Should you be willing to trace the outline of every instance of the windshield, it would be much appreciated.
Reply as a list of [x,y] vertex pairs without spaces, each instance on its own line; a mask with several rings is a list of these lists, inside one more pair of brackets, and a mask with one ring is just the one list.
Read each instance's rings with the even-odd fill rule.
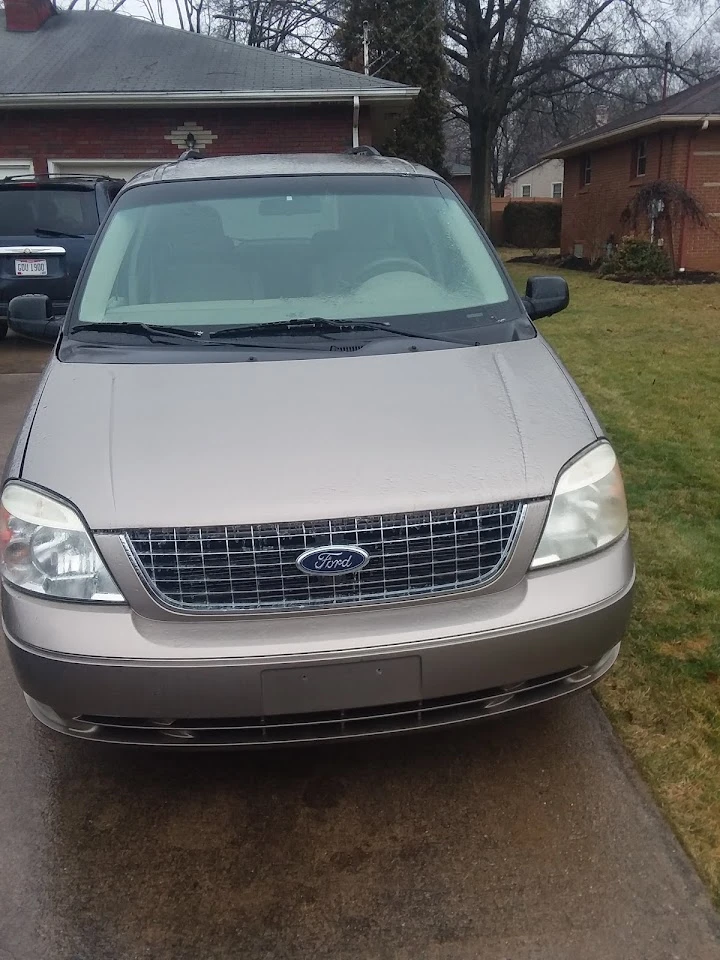
[[280,177],[170,182],[132,188],[121,197],[96,249],[73,324],[119,323],[218,329],[252,326],[254,338],[262,326],[309,318],[342,321],[403,318],[407,328],[413,318],[427,329],[462,329],[520,317],[519,305],[475,224],[449,187],[431,178],[388,176]]
[[92,235],[97,231],[99,219],[94,191],[85,189],[51,188],[30,182],[0,189],[0,236],[30,236],[43,231],[51,231],[60,235]]

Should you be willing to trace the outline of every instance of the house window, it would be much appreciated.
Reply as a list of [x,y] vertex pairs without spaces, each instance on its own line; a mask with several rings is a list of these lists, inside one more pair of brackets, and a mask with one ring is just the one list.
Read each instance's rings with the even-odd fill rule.
[[556,182],[552,184],[552,199],[561,199],[563,195],[563,182]]
[[583,159],[581,169],[582,173],[581,178],[581,185],[586,186],[591,183],[592,175],[592,159],[590,154],[586,154]]
[[636,148],[635,176],[639,177],[646,175],[647,159],[647,142],[645,138],[642,138],[637,141]]
[[522,192],[522,198],[531,198],[531,184],[523,184],[521,188]]

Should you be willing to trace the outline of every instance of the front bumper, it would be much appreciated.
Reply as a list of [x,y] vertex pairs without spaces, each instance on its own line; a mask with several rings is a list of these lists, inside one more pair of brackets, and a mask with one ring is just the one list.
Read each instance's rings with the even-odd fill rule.
[[[630,614],[634,570],[628,538],[589,560],[528,575],[512,588],[495,594],[317,616],[261,618],[231,621],[148,621],[126,608],[88,608],[36,599],[5,588],[3,596],[3,620],[14,668],[34,714],[47,725],[73,736],[101,741],[178,746],[243,746],[360,737],[458,723],[542,702],[593,684],[612,666]],[[78,631],[93,635],[95,651],[106,643],[112,656],[87,655]],[[304,639],[301,647],[292,643],[292,636]],[[133,653],[117,655],[123,646]],[[347,644],[349,628],[355,642]]]
[[508,689],[497,688],[476,693],[362,709],[341,710],[275,717],[253,717],[202,719],[195,718],[174,720],[83,715],[73,718],[62,718],[51,708],[25,695],[34,717],[52,729],[77,738],[125,745],[212,747],[252,747],[308,744],[316,742],[367,738],[457,725],[543,703],[590,686],[599,680],[614,664],[621,647],[618,643],[596,663],[586,667],[534,679]]

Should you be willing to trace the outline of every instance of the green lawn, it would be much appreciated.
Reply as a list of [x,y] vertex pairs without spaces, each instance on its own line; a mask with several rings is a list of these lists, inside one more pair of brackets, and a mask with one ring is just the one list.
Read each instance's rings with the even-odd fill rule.
[[[596,691],[675,829],[720,903],[720,285],[643,287],[600,280],[582,273],[566,272],[572,297],[569,310],[538,325],[560,354],[604,424],[620,458],[627,489],[638,574],[635,614],[618,665]],[[531,273],[549,272],[536,266],[508,265],[519,289]]]

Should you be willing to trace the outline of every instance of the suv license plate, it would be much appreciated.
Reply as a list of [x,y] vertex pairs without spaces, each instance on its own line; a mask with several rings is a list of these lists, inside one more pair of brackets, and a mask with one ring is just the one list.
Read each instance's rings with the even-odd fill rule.
[[47,261],[44,259],[24,259],[15,261],[16,276],[47,276]]

